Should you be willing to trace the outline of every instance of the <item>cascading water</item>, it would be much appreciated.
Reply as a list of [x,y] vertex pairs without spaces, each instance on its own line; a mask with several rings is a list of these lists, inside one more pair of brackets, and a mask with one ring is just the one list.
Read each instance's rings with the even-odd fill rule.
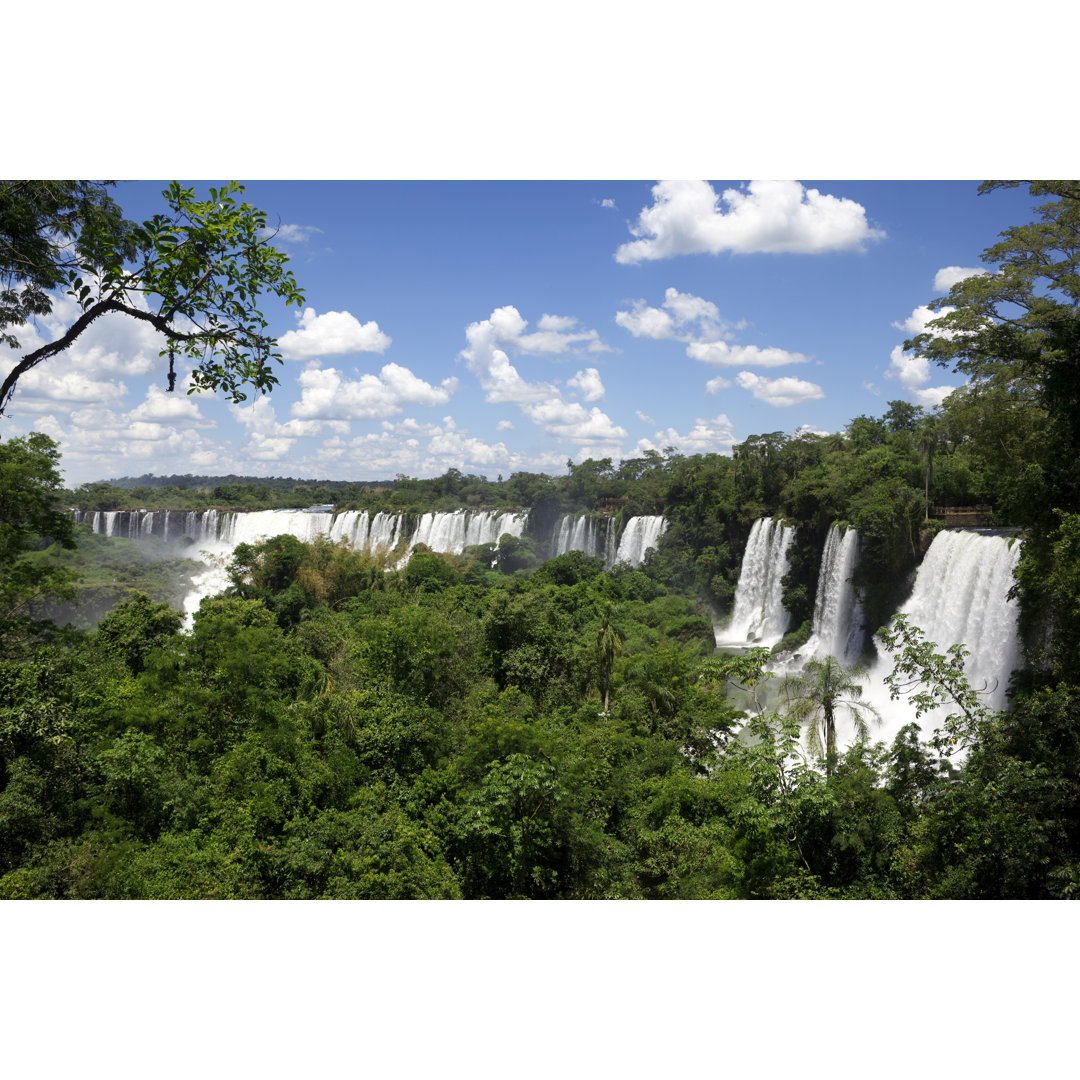
[[800,651],[801,655],[821,658],[829,654],[847,664],[855,663],[863,651],[865,636],[861,603],[852,581],[859,554],[859,537],[853,528],[843,531],[834,524],[829,530],[821,560],[811,636]]
[[591,557],[597,557],[598,551],[595,520],[588,514],[577,515],[563,515],[557,524],[552,544],[553,555],[559,556],[575,550],[580,551]]
[[648,550],[656,547],[660,537],[666,529],[665,519],[658,515],[632,517],[628,521],[616,550],[613,563],[627,562],[634,567],[639,567]]
[[[76,512],[76,520],[90,525],[94,532],[138,538],[154,534],[167,541],[184,538],[191,542],[185,553],[206,563],[206,570],[196,575],[182,607],[190,620],[203,598],[221,591],[229,585],[225,567],[239,543],[256,543],[272,536],[287,534],[309,543],[322,535],[336,541],[343,540],[356,550],[393,550],[404,536],[405,515],[380,512],[371,517],[367,511],[346,511],[338,515],[320,510],[273,510],[249,512],[161,512],[95,512],[89,516]],[[435,552],[462,554],[466,547],[497,542],[504,533],[521,537],[528,519],[527,512],[461,511],[424,514],[409,538],[406,552],[420,542]]]
[[782,602],[782,580],[788,569],[788,552],[795,535],[795,529],[767,517],[756,520],[751,529],[743,559],[735,597],[734,610],[727,627],[716,635],[717,644],[752,644],[769,647],[779,641],[787,630],[790,617]]
[[[953,644],[962,644],[969,653],[963,669],[974,690],[985,690],[983,701],[992,710],[1005,707],[1009,677],[1021,660],[1017,626],[1018,604],[1008,597],[1022,544],[1003,535],[953,530],[938,533],[918,570],[912,594],[900,610],[942,654]],[[871,724],[871,740],[891,744],[901,727],[917,721],[925,742],[953,708],[945,707],[916,720],[914,708],[904,695],[893,701],[883,679],[893,670],[892,658],[875,638],[878,656],[871,668],[863,699],[876,707],[882,718],[881,725]],[[850,744],[852,732],[839,730]]]

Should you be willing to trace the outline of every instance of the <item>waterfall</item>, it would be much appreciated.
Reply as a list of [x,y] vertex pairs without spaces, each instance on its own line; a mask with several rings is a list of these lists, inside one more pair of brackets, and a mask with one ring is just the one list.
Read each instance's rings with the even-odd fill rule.
[[861,603],[851,580],[858,559],[859,537],[853,528],[842,532],[836,524],[829,529],[821,560],[811,636],[801,652],[818,658],[830,655],[847,664],[855,663],[862,653],[865,639]]
[[734,610],[727,628],[717,634],[717,644],[740,644],[751,643],[770,647],[782,638],[788,627],[789,615],[782,603],[782,579],[789,569],[788,552],[795,535],[795,529],[767,517],[756,520],[752,527],[743,559],[735,597]]
[[616,561],[617,550],[615,524],[613,518],[607,517],[605,520],[605,532],[604,563],[606,567],[611,567]]
[[660,537],[666,529],[665,519],[658,515],[632,517],[628,522],[619,541],[613,562],[618,563],[625,562],[634,567],[639,566],[643,560],[647,551],[656,547]]
[[[1022,545],[1003,536],[969,531],[951,530],[938,533],[918,570],[912,594],[900,610],[943,654],[949,646],[960,643],[969,651],[963,670],[975,690],[985,688],[984,703],[993,710],[1004,709],[1010,674],[1021,663],[1017,602],[1008,598]],[[893,670],[892,658],[877,641],[878,657],[870,671],[870,685],[864,695],[882,713],[883,725],[871,728],[871,740],[891,743],[902,726],[917,721],[925,742],[952,709],[945,707],[916,721],[913,708],[904,696],[893,702],[883,679]]]
[[[405,514],[378,512],[372,517],[368,511],[345,511],[337,515],[321,507],[304,510],[169,512],[126,511],[94,512],[90,517],[74,511],[75,521],[85,520],[95,532],[138,539],[160,529],[165,541],[187,537],[192,543],[184,554],[204,562],[206,569],[196,575],[183,606],[189,618],[196,612],[202,598],[222,591],[229,584],[225,569],[238,543],[255,543],[277,535],[287,534],[309,543],[323,535],[334,541],[343,541],[356,550],[393,550],[405,535]],[[405,552],[421,542],[434,552],[462,554],[467,547],[497,542],[504,533],[520,538],[528,521],[528,512],[504,513],[460,510],[424,514],[409,537]],[[400,565],[408,561],[407,552]]]
[[551,548],[554,556],[564,555],[573,550],[582,551],[593,558],[598,555],[595,520],[587,513],[576,516],[567,514],[560,518],[554,530]]

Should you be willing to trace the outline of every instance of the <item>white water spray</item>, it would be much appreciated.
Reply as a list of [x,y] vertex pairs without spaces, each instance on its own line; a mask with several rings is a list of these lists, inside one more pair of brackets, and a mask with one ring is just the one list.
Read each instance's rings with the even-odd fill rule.
[[727,627],[716,634],[717,645],[746,645],[770,646],[778,643],[787,630],[790,617],[782,602],[782,579],[789,569],[788,552],[795,535],[795,529],[767,517],[756,520],[751,529],[743,559],[735,597],[734,610]]

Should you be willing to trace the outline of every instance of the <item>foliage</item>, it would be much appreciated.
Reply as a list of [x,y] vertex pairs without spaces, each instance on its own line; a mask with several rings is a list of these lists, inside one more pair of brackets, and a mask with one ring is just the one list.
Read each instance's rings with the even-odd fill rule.
[[32,602],[50,594],[72,598],[72,575],[61,567],[39,567],[27,555],[34,548],[54,541],[67,549],[74,547],[72,521],[57,506],[60,478],[58,470],[59,452],[56,444],[40,432],[22,438],[14,438],[0,444],[0,647],[9,647],[9,638],[17,628],[31,626],[28,610]]
[[832,656],[808,659],[800,674],[788,676],[782,684],[782,690],[789,700],[788,715],[806,726],[807,750],[825,758],[827,774],[831,775],[836,766],[836,715],[842,712],[850,718],[858,739],[865,740],[869,735],[869,718],[879,718],[876,708],[861,700],[863,689],[861,683],[866,675],[865,669],[846,666]]
[[[301,306],[304,298],[287,266],[288,257],[270,243],[265,212],[235,199],[245,189],[233,180],[203,200],[174,180],[162,194],[169,211],[139,224],[124,221],[102,186],[87,182],[9,181],[0,186],[0,235],[3,239],[1,273],[6,286],[0,301],[1,329],[22,316],[47,314],[52,308],[47,292],[63,281],[82,312],[60,337],[22,356],[0,386],[0,415],[5,411],[20,378],[40,363],[66,350],[98,318],[114,312],[148,323],[165,336],[167,344],[160,355],[169,357],[168,390],[175,389],[177,352],[193,363],[191,391],[221,389],[230,401],[246,400],[245,386],[264,394],[278,382],[270,363],[282,361],[257,302],[264,293]],[[5,332],[4,341],[18,347],[17,339]]]
[[[966,280],[946,300],[957,308],[919,348],[964,367],[973,381],[932,414],[900,401],[834,435],[751,435],[731,457],[650,452],[635,460],[573,462],[562,478],[523,473],[493,482],[451,469],[441,477],[359,485],[236,477],[137,478],[72,493],[79,506],[265,507],[322,503],[411,514],[439,509],[532,507],[526,533],[455,556],[417,549],[408,562],[284,536],[236,548],[226,594],[205,600],[187,632],[163,596],[124,579],[125,598],[90,632],[60,632],[28,623],[28,591],[51,583],[37,569],[70,566],[64,543],[79,538],[107,577],[114,547],[89,538],[58,510],[57,448],[41,435],[0,445],[0,595],[14,598],[0,657],[0,896],[104,898],[1080,898],[1080,607],[1080,508],[1075,499],[1073,315],[1075,300],[1072,188],[1060,187],[1041,224],[1012,231],[995,251],[1003,275]],[[873,626],[888,621],[937,522],[927,510],[971,500],[992,503],[995,522],[1025,527],[1018,583],[1029,667],[1012,685],[1008,712],[992,713],[964,674],[964,645],[941,650],[902,615],[880,633],[895,662],[889,686],[913,700],[918,718],[947,712],[941,733],[927,742],[912,723],[888,747],[864,739],[841,751],[835,725],[845,707],[870,721],[858,672],[826,656],[787,681],[788,706],[778,713],[769,649],[719,654],[710,624],[730,606],[748,533],[757,516],[782,516],[798,533],[784,596],[808,633],[822,543],[834,522],[857,529],[863,542],[856,579]],[[611,568],[579,551],[544,561],[561,514],[584,513],[615,530],[632,514],[663,513],[670,527],[641,568]]]

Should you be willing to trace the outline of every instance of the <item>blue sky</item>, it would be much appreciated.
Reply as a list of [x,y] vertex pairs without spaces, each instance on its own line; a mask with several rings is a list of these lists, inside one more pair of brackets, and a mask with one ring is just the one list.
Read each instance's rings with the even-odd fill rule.
[[[154,333],[119,316],[100,320],[68,354],[40,367],[11,402],[12,434],[37,429],[59,440],[68,483],[147,473],[230,473],[352,479],[437,475],[450,467],[494,477],[522,470],[562,472],[567,458],[628,457],[670,445],[684,453],[725,452],[752,433],[841,430],[858,414],[880,415],[897,398],[932,407],[958,378],[901,353],[898,347],[919,325],[921,306],[944,292],[950,275],[980,267],[979,255],[1005,227],[1030,219],[1030,200],[1023,189],[977,196],[975,181],[840,182],[803,181],[246,181],[246,199],[267,211],[308,299],[303,312],[268,303],[266,311],[286,357],[275,392],[239,408],[207,395],[167,395]],[[141,219],[161,209],[161,181],[120,183],[117,195],[130,216]],[[56,315],[23,335],[48,341],[69,314],[60,302]]]

